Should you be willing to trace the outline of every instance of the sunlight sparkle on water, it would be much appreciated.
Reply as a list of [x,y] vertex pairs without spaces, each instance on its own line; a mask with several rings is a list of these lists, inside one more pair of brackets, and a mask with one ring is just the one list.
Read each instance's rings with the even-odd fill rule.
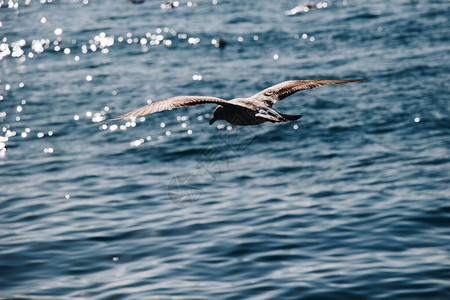
[[130,142],[130,146],[135,147],[137,147],[144,143],[145,140],[144,139],[140,139],[138,140],[137,140]]
[[47,147],[49,148],[44,148],[44,153],[49,153],[49,154],[54,152],[54,149],[51,147]]
[[97,45],[102,49],[109,47],[114,45],[114,36],[107,36],[105,32],[101,32],[99,35],[95,36],[93,42],[94,40],[95,45]]
[[200,38],[194,38],[192,37],[188,39],[188,43],[191,44],[196,45],[200,42]]
[[92,119],[92,122],[96,122],[94,123],[100,122],[106,119],[101,113],[95,113]]
[[136,125],[135,118],[131,118],[131,121],[127,121],[125,124],[125,125],[127,128],[132,127],[134,128]]

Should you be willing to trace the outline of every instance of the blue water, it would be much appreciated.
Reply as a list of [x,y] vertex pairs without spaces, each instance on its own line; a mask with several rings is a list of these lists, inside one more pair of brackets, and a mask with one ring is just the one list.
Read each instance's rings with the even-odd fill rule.
[[[450,4],[447,0],[327,1],[325,6],[290,16],[285,13],[304,1],[180,1],[178,8],[162,8],[163,1],[146,1],[140,5],[124,1],[64,0],[42,1],[17,1],[0,1],[0,113],[0,299],[348,299],[353,298],[450,299]],[[275,106],[279,112],[304,115],[295,123],[267,124],[251,127],[233,127],[223,122],[207,125],[214,106],[208,105],[165,111],[135,121],[105,121],[152,101],[178,95],[208,95],[229,99],[249,96],[276,83],[293,79],[343,79],[371,77],[371,81],[324,87],[295,94]],[[211,41],[221,37],[228,43],[224,49],[216,48]]]

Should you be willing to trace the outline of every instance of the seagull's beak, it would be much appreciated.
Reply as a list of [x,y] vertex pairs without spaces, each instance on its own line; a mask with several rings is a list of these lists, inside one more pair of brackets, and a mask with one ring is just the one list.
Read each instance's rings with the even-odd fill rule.
[[209,121],[209,125],[212,125],[217,119],[213,116],[211,120]]

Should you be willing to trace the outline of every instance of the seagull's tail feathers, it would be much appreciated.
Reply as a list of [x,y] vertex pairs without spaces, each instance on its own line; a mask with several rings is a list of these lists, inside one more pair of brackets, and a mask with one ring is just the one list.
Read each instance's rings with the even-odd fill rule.
[[281,116],[285,119],[286,119],[287,122],[291,122],[299,119],[303,116],[301,115],[295,115],[281,114]]

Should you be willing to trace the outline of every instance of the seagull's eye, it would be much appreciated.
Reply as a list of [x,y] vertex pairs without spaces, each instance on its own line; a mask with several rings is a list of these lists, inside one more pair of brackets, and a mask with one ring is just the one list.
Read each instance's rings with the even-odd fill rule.
[[264,95],[267,96],[272,96],[273,95],[273,91],[272,90],[268,90],[264,92]]

